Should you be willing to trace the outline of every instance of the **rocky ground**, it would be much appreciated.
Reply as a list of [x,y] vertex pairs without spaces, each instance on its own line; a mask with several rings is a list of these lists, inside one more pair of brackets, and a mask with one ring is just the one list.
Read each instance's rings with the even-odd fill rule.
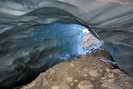
[[[16,88],[19,89],[133,89],[133,78],[130,77],[123,72],[118,69],[112,69],[112,66],[96,59],[99,55],[90,54],[90,55],[83,56],[78,59],[79,60],[67,61],[65,62],[57,65],[50,69],[46,72],[45,73],[41,73],[34,81],[20,88]],[[109,56],[103,55],[100,56],[107,57]]]

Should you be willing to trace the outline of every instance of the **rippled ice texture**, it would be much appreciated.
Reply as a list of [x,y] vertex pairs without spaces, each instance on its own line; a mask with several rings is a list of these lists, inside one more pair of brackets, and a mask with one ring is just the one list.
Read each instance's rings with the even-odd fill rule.
[[[96,32],[99,36],[100,39],[104,40],[105,43],[104,48],[108,50],[113,56],[118,65],[127,72],[131,75],[133,75],[133,21],[133,2],[130,0],[76,0],[20,0],[11,0],[13,1],[7,0],[1,0],[0,3],[0,60],[1,60],[0,64],[0,69],[1,75],[9,74],[14,73],[13,71],[17,63],[20,63],[17,61],[13,62],[13,59],[14,60],[20,56],[20,54],[25,56],[27,57],[20,58],[21,61],[22,59],[22,63],[28,61],[31,65],[39,64],[35,61],[29,62],[30,59],[27,56],[29,52],[30,50],[30,57],[34,55],[37,57],[41,55],[42,48],[43,48],[42,44],[38,45],[35,49],[29,49],[33,47],[32,46],[27,44],[36,44],[34,42],[29,41],[30,39],[23,41],[18,42],[18,40],[17,41],[15,40],[21,38],[21,34],[20,36],[17,35],[22,32],[26,32],[25,35],[25,39],[27,36],[33,38],[34,36],[32,35],[38,35],[36,34],[32,34],[28,35],[30,32],[35,32],[31,30],[34,28],[39,24],[46,24],[54,22],[61,20],[61,23],[70,23],[75,24],[73,23],[79,22],[83,24],[84,25],[90,25],[92,30]],[[23,47],[25,47],[24,45],[28,46],[24,53],[22,53]],[[40,48],[40,52],[36,51],[36,50],[39,46]],[[76,49],[72,49],[72,53],[74,53]],[[40,64],[36,66],[38,69],[41,64]],[[42,39],[39,35],[37,39]],[[81,51],[77,51],[78,54]],[[31,69],[35,67],[31,66]],[[16,50],[16,47],[20,47],[18,48]],[[10,66],[10,65],[14,65],[15,66]],[[27,29],[31,29],[29,30],[27,31]],[[23,45],[19,45],[23,43]],[[10,72],[6,71],[10,70]],[[77,21],[72,21],[75,20]],[[42,26],[41,29],[43,28]]]
[[[51,24],[46,24],[34,26],[32,26],[29,28],[21,29],[20,31],[19,28],[16,32],[12,33],[8,31],[7,32],[2,34],[0,37],[4,39],[0,41],[0,53],[1,51],[0,58],[0,77],[1,75],[0,82],[0,87],[4,85],[5,87],[4,83],[9,85],[13,83],[14,85],[14,78],[16,78],[15,82],[16,81],[20,82],[23,78],[26,79],[24,76],[29,76],[30,73],[34,75],[34,73],[37,74],[48,69],[50,67],[65,60],[68,60],[81,55],[85,55],[86,53],[90,53],[94,50],[99,48],[102,46],[102,42],[92,35],[89,30],[85,27],[78,24],[71,24],[53,23],[49,23]],[[8,35],[5,38],[4,35]],[[12,79],[9,82],[8,79]],[[30,71],[25,70],[29,69]],[[17,77],[20,76],[22,77]],[[33,72],[29,72],[34,71]]]

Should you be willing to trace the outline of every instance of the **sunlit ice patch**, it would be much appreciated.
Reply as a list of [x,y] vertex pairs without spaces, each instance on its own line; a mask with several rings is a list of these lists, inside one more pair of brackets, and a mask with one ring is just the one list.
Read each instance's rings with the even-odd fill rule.
[[85,52],[85,54],[88,53],[90,53],[97,50],[98,49],[103,45],[103,41],[101,40],[100,40],[93,35],[89,30],[90,29],[85,28],[81,30],[83,31],[82,32],[84,35],[82,38],[81,46]]

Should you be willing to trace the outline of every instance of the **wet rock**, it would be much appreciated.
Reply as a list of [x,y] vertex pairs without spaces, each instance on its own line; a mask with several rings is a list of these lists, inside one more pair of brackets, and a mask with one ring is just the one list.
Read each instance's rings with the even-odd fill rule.
[[67,61],[63,63],[57,65],[50,69],[46,72],[45,73],[41,73],[34,81],[18,89],[133,89],[133,78],[132,78],[123,72],[118,69],[112,69],[112,66],[96,59],[97,57],[97,55],[90,54],[90,55],[83,56],[78,59],[71,61]]

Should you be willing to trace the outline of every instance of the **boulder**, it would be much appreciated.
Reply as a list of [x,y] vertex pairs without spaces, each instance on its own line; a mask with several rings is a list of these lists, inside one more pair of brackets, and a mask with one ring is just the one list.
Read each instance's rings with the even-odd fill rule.
[[[45,72],[40,74],[35,80],[28,84],[21,87],[16,88],[19,89],[133,89],[133,78],[129,76],[125,73],[119,69],[114,69],[111,65],[96,59],[100,56],[99,55],[89,54],[90,55],[85,55],[75,59],[75,60],[70,61],[66,61],[63,63],[58,64],[52,68]],[[105,55],[101,55],[101,59],[103,57],[104,59]]]

